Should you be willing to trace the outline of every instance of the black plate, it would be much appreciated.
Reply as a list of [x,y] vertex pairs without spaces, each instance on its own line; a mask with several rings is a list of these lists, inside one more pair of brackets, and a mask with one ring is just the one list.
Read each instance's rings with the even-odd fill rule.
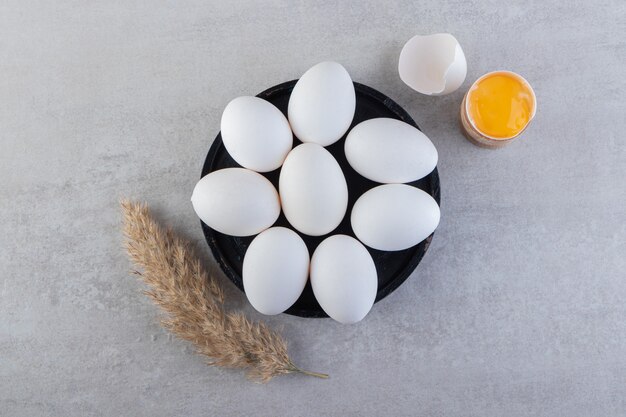
[[[387,252],[367,248],[372,256],[378,273],[378,289],[376,302],[386,297],[408,278],[420,262],[428,248],[432,239],[432,235],[416,246],[401,251]],[[202,223],[204,235],[215,258],[226,275],[242,292],[243,286],[241,274],[244,255],[253,237],[234,237],[220,233]],[[371,188],[380,185],[363,177],[351,168],[346,159],[343,150],[345,137],[326,148],[337,160],[345,175],[349,191],[348,209],[342,223],[332,232],[326,236],[313,237],[299,233],[308,247],[311,255],[319,243],[327,237],[334,234],[346,234],[354,237],[349,220],[352,208],[358,197]],[[356,109],[351,128],[362,121],[378,117],[387,117],[401,120],[419,128],[407,112],[392,100],[381,93],[367,86],[355,82],[356,98]],[[202,176],[219,169],[239,166],[230,156],[223,145],[221,135],[218,133],[207,155],[202,171]],[[327,317],[315,299],[309,282],[298,300],[286,313],[303,317]],[[290,95],[297,80],[293,80],[268,89],[257,96],[272,103],[286,115]],[[440,187],[437,169],[426,177],[409,184],[428,192],[439,204],[440,200]],[[278,189],[279,169],[264,174]],[[275,225],[288,227],[292,229],[282,212]],[[302,143],[294,137],[294,147]]]

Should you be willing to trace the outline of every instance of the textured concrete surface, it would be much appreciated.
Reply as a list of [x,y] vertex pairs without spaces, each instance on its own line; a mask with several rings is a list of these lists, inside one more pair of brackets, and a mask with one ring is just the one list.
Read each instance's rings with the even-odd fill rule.
[[[623,1],[583,2],[495,1],[273,2],[39,1],[4,0],[0,5],[0,415],[5,416],[482,416],[626,416],[626,80],[626,5]],[[149,201],[162,219],[202,244],[201,231],[188,199],[227,101],[299,76],[308,67],[326,58],[343,62],[355,80],[373,86],[403,104],[439,148],[443,195],[442,223],[427,256],[414,275],[358,325],[343,326],[330,321],[277,316],[269,319],[290,340],[292,357],[304,367],[332,374],[328,381],[288,375],[265,385],[249,383],[241,373],[210,368],[184,343],[169,337],[158,325],[158,312],[143,296],[120,246],[118,199],[123,195]],[[536,89],[540,106],[535,122],[520,142],[498,151],[478,149],[466,141],[457,129],[457,110],[467,86],[482,73],[507,68],[525,75]],[[468,61],[468,77],[461,90],[444,98],[427,98],[403,86],[395,69],[400,48],[414,33],[453,32],[463,45]],[[232,301],[257,318],[240,294],[229,287]]]

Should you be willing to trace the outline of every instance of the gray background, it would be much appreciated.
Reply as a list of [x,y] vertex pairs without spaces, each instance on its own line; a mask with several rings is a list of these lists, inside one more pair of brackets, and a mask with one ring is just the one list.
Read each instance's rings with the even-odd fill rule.
[[[626,164],[625,121],[626,3],[618,0],[605,2],[464,1],[270,2],[40,1],[4,0],[0,10],[0,415],[259,416],[626,416]],[[358,325],[344,326],[328,320],[301,319],[283,315],[266,319],[284,332],[294,360],[306,368],[332,374],[329,381],[288,375],[265,385],[249,383],[241,372],[208,368],[187,344],[169,337],[158,325],[158,311],[144,297],[121,247],[119,198],[125,196],[148,201],[162,220],[194,239],[209,257],[189,198],[226,103],[235,96],[255,94],[274,84],[299,77],[309,66],[329,58],[343,63],[355,80],[381,90],[406,108],[438,147],[443,194],[442,221],[428,254],[412,277]],[[494,69],[510,69],[525,75],[537,91],[539,109],[534,123],[521,140],[498,152],[476,148],[458,130],[457,113],[464,92],[475,78]],[[412,35],[451,31],[461,42],[468,60],[468,77],[460,90],[444,98],[423,97],[403,85],[395,72],[400,48]],[[235,305],[259,319],[240,293],[222,278]]]

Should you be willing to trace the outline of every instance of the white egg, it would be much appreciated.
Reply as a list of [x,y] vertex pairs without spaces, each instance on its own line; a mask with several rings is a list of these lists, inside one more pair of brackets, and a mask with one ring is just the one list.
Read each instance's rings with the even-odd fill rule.
[[393,251],[406,249],[419,243],[433,233],[439,223],[440,217],[440,210],[436,201],[427,193],[417,188],[404,184],[388,184],[379,186],[367,191],[356,201],[351,214],[351,226],[358,239],[366,245],[372,248],[385,251]]
[[295,136],[303,142],[312,142],[323,146],[327,146],[339,140],[349,128],[353,119],[356,105],[356,97],[353,82],[345,68],[336,62],[322,62],[309,69],[298,81],[294,87],[290,97],[288,108],[288,117]]
[[253,239],[246,252],[243,263],[242,275],[244,288],[247,298],[254,308],[261,313],[268,315],[273,315],[281,313],[293,305],[300,296],[307,282],[309,270],[309,252],[302,238],[295,232],[290,229],[282,227],[273,227],[264,231]]
[[333,235],[322,242],[315,250],[311,260],[311,269],[310,276],[312,288],[315,296],[322,309],[332,318],[337,321],[345,324],[358,322],[364,318],[370,310],[376,298],[378,282],[376,269],[373,259],[365,247],[355,239],[346,235]]
[[347,136],[345,143],[345,155],[352,168],[365,177],[373,181],[384,183],[405,183],[417,180],[429,174],[437,166],[438,156],[436,148],[425,134],[416,128],[402,121],[389,118],[375,118],[363,122],[354,127]]
[[467,71],[466,59],[462,49],[456,38],[452,35],[447,33],[441,33],[425,36],[414,36],[404,46],[400,55],[398,68],[400,77],[409,87],[423,94],[436,96],[448,94],[459,88],[465,79]]
[[271,226],[277,219],[280,213],[280,203],[278,194],[271,182],[260,174],[256,172],[241,168],[228,168],[213,172],[203,177],[195,186],[191,199],[195,211],[202,221],[210,227],[222,233],[234,236],[247,236],[257,234]]
[[257,97],[245,96],[233,99],[226,107],[221,117],[221,134],[224,145],[231,156],[237,163],[246,168],[260,172],[266,172],[274,170],[281,166],[286,156],[292,147],[293,139],[292,133],[287,119],[279,109],[267,101]]
[[290,224],[299,231],[307,235],[318,236],[331,232],[339,225],[346,213],[348,201],[348,190],[346,180],[338,163],[328,151],[319,145],[311,143],[305,143],[294,148],[288,155],[280,172],[279,189],[283,211]]

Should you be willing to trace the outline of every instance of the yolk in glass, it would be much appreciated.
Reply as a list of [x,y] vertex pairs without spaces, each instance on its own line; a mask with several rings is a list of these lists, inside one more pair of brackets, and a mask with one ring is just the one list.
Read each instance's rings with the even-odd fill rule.
[[534,107],[534,97],[526,84],[514,76],[504,73],[495,73],[484,78],[475,84],[468,94],[468,113],[476,129],[486,135],[496,138],[510,138],[520,133],[530,121]]

